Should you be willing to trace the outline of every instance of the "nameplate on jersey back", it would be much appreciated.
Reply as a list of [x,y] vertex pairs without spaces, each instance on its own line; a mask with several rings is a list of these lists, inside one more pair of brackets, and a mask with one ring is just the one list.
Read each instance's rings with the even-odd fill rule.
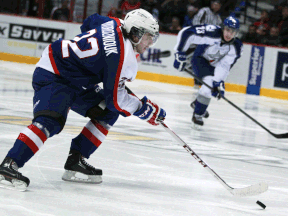
[[108,56],[112,53],[118,54],[117,46],[115,37],[114,24],[112,20],[101,25],[102,35],[103,40],[103,44],[106,56]]

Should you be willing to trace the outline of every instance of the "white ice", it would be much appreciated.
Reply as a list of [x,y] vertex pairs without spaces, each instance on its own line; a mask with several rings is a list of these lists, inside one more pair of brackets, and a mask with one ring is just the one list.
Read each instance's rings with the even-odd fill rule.
[[[98,185],[90,185],[66,182],[61,180],[70,145],[71,139],[78,135],[88,120],[73,112],[69,113],[68,120],[62,133],[47,140],[43,148],[19,171],[30,179],[31,183],[26,192],[20,192],[0,188],[0,215],[74,216],[78,215],[123,216],[184,216],[189,215],[198,216],[245,216],[255,215],[284,216],[288,215],[288,139],[276,139],[225,101],[212,99],[209,107],[210,117],[206,119],[204,127],[199,131],[192,129],[191,119],[192,113],[190,105],[197,92],[194,88],[139,80],[127,84],[140,98],[146,95],[167,111],[166,124],[179,136],[219,175],[232,187],[243,187],[262,182],[269,183],[269,191],[257,196],[240,198],[234,197],[180,145],[160,126],[154,127],[135,117],[121,118],[112,129],[106,140],[87,162],[103,170],[103,183]],[[33,91],[31,82],[34,65],[29,65],[0,61],[0,164],[22,129],[30,124],[32,116],[32,103]],[[288,101],[227,92],[226,97],[252,116],[274,133],[288,133]],[[258,199],[268,207],[264,210],[256,204]]]

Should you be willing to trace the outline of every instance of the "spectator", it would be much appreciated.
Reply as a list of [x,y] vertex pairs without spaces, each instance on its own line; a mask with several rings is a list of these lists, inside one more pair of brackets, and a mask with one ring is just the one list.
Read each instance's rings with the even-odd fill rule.
[[141,3],[141,8],[147,11],[152,14],[154,18],[158,21],[159,19],[159,7],[160,7],[157,1],[158,0],[143,0]]
[[217,0],[211,0],[211,4],[210,7],[205,7],[199,10],[199,11],[195,16],[193,20],[193,25],[212,24],[216,25],[220,25],[222,24],[222,20],[219,14],[219,12],[221,8],[221,1]]
[[256,40],[255,42],[259,44],[261,44],[263,40],[266,35],[266,30],[265,26],[261,25],[262,26],[258,26],[258,28],[256,30]]
[[180,19],[180,25],[182,25],[184,20],[184,17],[186,13],[186,5],[182,2],[184,1],[176,0],[167,0],[161,4],[160,15],[159,20],[160,18],[160,23],[163,25],[164,29],[170,26],[172,22],[172,17],[176,16],[177,17]]
[[282,39],[281,41],[282,45],[286,46],[288,43],[288,6],[284,6],[282,9],[282,18],[280,22],[278,23],[279,33],[279,34]]
[[250,25],[249,27],[248,34],[247,32],[241,40],[244,42],[251,43],[256,43],[256,26],[252,25]]
[[272,24],[276,24],[280,22],[282,17],[282,6],[280,5],[275,5],[275,9],[270,12],[269,15],[270,20]]
[[174,16],[173,18],[172,16],[172,21],[170,25],[170,26],[165,29],[162,29],[166,32],[169,33],[178,34],[178,32],[182,29],[180,24],[180,20],[179,18]]
[[62,6],[54,11],[52,15],[52,19],[54,20],[69,21],[70,17],[70,11],[68,7],[68,0],[62,0]]
[[141,2],[138,0],[126,0],[122,3],[121,8],[122,12],[123,10],[123,20],[125,16],[128,12],[129,12],[136,9],[139,9],[141,5]]
[[29,5],[28,9],[27,16],[36,17],[37,17],[38,13],[38,11],[39,5],[38,0],[29,0]]
[[198,8],[193,7],[195,6],[189,5],[187,9],[187,13],[185,17],[184,16],[184,20],[183,27],[190,26],[194,25],[193,24],[193,19],[195,15],[198,11]]
[[50,17],[51,12],[53,8],[53,4],[52,0],[45,0],[45,7],[44,5],[45,10],[44,8],[43,18],[45,18],[49,19]]
[[261,42],[264,44],[269,45],[277,46],[281,46],[281,41],[279,35],[279,28],[276,26],[274,26],[270,28],[270,30],[269,35],[263,38]]
[[123,11],[120,9],[118,9],[114,7],[112,7],[107,14],[108,17],[114,17],[122,19],[123,17]]
[[203,6],[202,5],[202,1],[200,0],[188,0],[187,4],[187,8],[189,5],[196,7],[195,8],[201,9]]
[[200,6],[203,7],[209,7],[211,3],[211,1],[209,0],[200,0],[201,4]]
[[270,22],[269,15],[267,10],[262,10],[260,19],[255,22],[254,25],[257,27],[261,25],[265,26],[266,29],[270,29],[270,24],[271,26]]
[[237,3],[237,0],[222,0],[222,6],[220,11],[221,17],[225,17],[225,18],[229,16],[230,14],[230,12],[234,11],[235,7]]

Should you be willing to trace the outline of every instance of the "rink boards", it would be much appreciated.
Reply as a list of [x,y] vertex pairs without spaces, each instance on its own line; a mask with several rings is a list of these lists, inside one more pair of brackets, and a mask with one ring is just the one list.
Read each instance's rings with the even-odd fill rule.
[[[226,81],[226,90],[240,93],[265,96],[282,99],[288,99],[288,50],[284,48],[261,46],[254,44],[244,44],[244,48],[242,56],[232,68],[229,76]],[[59,38],[71,39],[80,33],[80,24],[55,21],[0,14],[0,39],[1,43],[0,50],[0,59],[10,61],[34,64],[38,61],[42,52],[46,46]],[[176,35],[161,34],[159,40],[155,46],[146,51],[141,57],[137,79],[147,80],[168,83],[190,86],[193,85],[193,80],[190,75],[183,72],[179,72],[173,68],[174,54],[174,47],[176,43]],[[171,51],[171,56],[163,58],[157,58],[157,53],[164,51]]]

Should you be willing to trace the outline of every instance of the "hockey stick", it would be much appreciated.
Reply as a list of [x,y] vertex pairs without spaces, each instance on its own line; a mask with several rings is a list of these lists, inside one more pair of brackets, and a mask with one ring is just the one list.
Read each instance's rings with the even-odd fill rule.
[[224,188],[228,190],[232,195],[241,197],[246,196],[251,196],[260,194],[268,190],[268,184],[263,182],[257,184],[242,188],[234,188],[228,185],[214,170],[197,155],[180,137],[174,132],[162,121],[160,122],[164,129],[176,140],[187,150],[187,152],[191,154],[202,166],[220,182],[224,187]]
[[[238,110],[249,118],[265,130],[270,134],[276,138],[280,139],[283,138],[288,138],[288,133],[278,134],[276,134],[272,132],[260,123],[255,119],[248,114],[236,105],[225,97],[226,96],[221,95],[222,98],[227,102]],[[193,72],[185,68],[184,71],[188,73],[192,76],[198,81],[207,87],[212,90],[213,88],[206,83],[201,80],[203,79],[198,78]]]
[[171,53],[171,51],[169,50],[165,50],[167,51],[163,51],[156,54],[157,58],[159,54],[159,58],[161,58],[170,57]]
[[[268,190],[268,184],[264,183],[264,182],[242,188],[234,188],[228,185],[214,170],[209,167],[209,165],[204,162],[187,144],[174,132],[162,121],[160,121],[160,123],[166,131],[186,149],[188,153],[190,153],[202,166],[220,182],[232,195],[241,197],[246,196],[251,196],[260,194]],[[125,87],[129,94],[133,94],[137,97],[126,85]]]

